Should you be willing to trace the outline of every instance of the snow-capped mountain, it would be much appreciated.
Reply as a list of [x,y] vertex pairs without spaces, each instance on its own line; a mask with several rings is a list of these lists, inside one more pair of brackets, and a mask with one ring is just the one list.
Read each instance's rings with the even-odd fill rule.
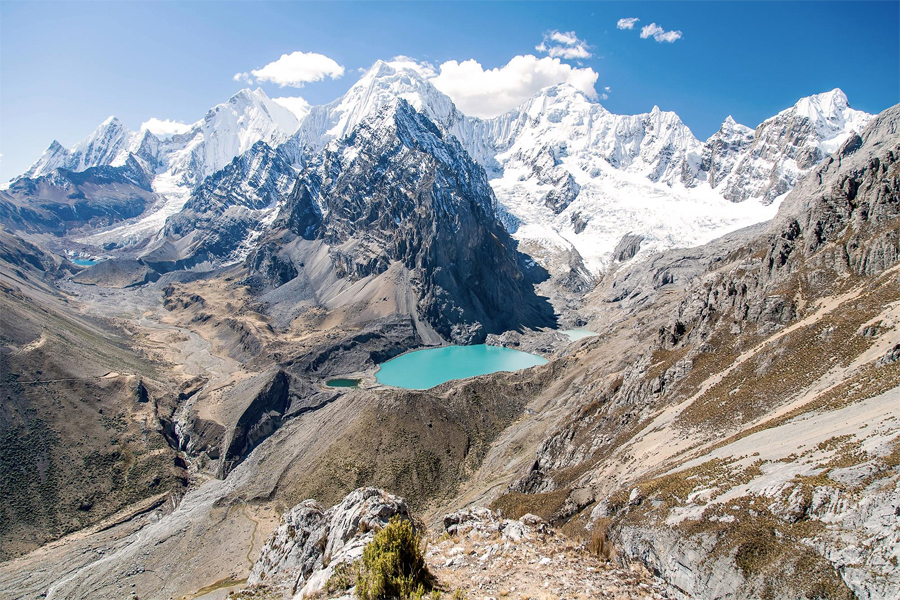
[[252,250],[254,242],[272,222],[277,215],[283,201],[293,186],[296,178],[293,169],[279,154],[264,142],[258,141],[250,150],[237,156],[225,167],[206,179],[191,195],[181,210],[167,219],[160,239],[141,257],[160,271],[190,268],[205,262],[210,266],[242,260]]
[[767,204],[790,190],[803,175],[824,158],[838,149],[852,132],[861,132],[871,119],[872,115],[850,108],[844,91],[835,90],[801,99],[792,107],[781,112],[759,125],[748,148],[737,155],[734,167],[725,177],[718,178],[722,183],[716,187],[726,199],[736,202],[752,199],[757,199]]
[[146,135],[153,136],[148,132],[131,132],[116,118],[112,116],[106,120],[89,136],[68,150],[54,140],[41,157],[21,176],[34,179],[46,175],[59,168],[77,172],[93,167],[106,166],[119,166],[124,165],[130,153],[138,153]]
[[496,159],[503,169],[529,163],[546,164],[546,156],[553,156],[557,164],[567,163],[590,176],[598,175],[601,162],[627,173],[638,174],[652,181],[670,184],[692,182],[699,170],[702,145],[675,113],[661,111],[657,106],[649,113],[630,116],[614,115],[571,85],[561,84],[543,90],[513,111],[479,124],[478,131],[492,141]]
[[[182,210],[195,188],[230,164],[233,159],[244,154],[260,141],[272,147],[283,144],[297,129],[299,122],[292,112],[271,100],[260,88],[254,91],[245,89],[237,93],[226,102],[215,106],[186,132],[169,137],[157,136],[146,130],[131,132],[117,119],[111,117],[86,139],[67,150],[55,141],[26,174],[45,174],[61,168],[77,172],[93,166],[120,166],[132,157],[142,166],[152,180],[152,190],[163,200],[154,205],[152,210],[115,227],[98,231],[79,240],[84,243],[102,246],[119,246],[136,244],[161,232],[167,219]],[[283,173],[287,177],[294,177],[293,170],[289,168]]]
[[183,147],[173,150],[166,161],[168,172],[182,179],[191,186],[196,185],[226,166],[236,157],[249,150],[254,144],[261,141],[274,148],[286,141],[297,129],[299,123],[293,112],[271,100],[261,88],[254,91],[245,89],[232,96],[227,102],[214,107],[184,135]]
[[292,280],[307,268],[320,274],[326,267],[319,263],[307,265],[304,248],[326,248],[328,259],[327,269],[352,281],[366,280],[383,298],[396,283],[373,283],[373,279],[383,275],[390,280],[409,280],[406,291],[421,318],[446,339],[464,343],[483,340],[486,334],[505,331],[515,322],[547,327],[553,323],[551,306],[536,295],[533,286],[545,274],[516,249],[516,244],[496,217],[493,193],[483,168],[470,157],[456,137],[443,130],[403,98],[393,98],[350,129],[347,135],[331,141],[302,173],[272,233],[249,263],[255,277],[278,286],[288,261]]
[[729,115],[723,123],[719,130],[710,137],[704,146],[703,158],[701,164],[701,170],[706,173],[708,185],[713,188],[717,188],[734,170],[737,163],[742,160],[754,139],[754,130],[738,123]]
[[470,120],[457,110],[450,98],[436,89],[425,77],[420,66],[410,61],[377,61],[343,96],[328,104],[312,107],[294,136],[298,145],[314,153],[324,147],[329,141],[344,137],[361,122],[373,115],[384,106],[391,104],[399,98],[409,103],[413,108],[455,135],[459,139],[465,139],[464,124]]
[[[595,274],[610,268],[619,257],[702,243],[734,229],[771,218],[782,195],[854,131],[860,131],[871,117],[851,108],[840,89],[806,98],[752,130],[729,118],[705,143],[698,140],[676,114],[658,109],[640,115],[615,115],[566,83],[546,88],[517,108],[492,119],[468,118],[430,82],[430,68],[409,60],[378,61],[343,96],[330,103],[314,107],[300,120],[289,110],[269,99],[262,90],[243,90],[211,110],[187,132],[164,139],[147,132],[130,132],[116,119],[108,119],[92,135],[69,150],[55,142],[25,175],[37,176],[61,167],[75,172],[93,166],[123,164],[131,155],[153,176],[153,191],[162,198],[151,214],[81,240],[87,243],[134,242],[161,232],[167,219],[181,211],[195,189],[260,141],[278,152],[289,178],[324,151],[330,142],[343,139],[385,107],[401,100],[461,143],[466,152],[485,169],[497,200],[496,212],[505,225],[537,257],[577,253]],[[238,170],[218,184],[223,199],[233,184],[234,206],[240,205],[246,170]],[[629,251],[614,253],[616,246],[629,234]]]
[[120,120],[114,117],[108,118],[89,136],[68,150],[55,141],[51,144],[41,157],[23,176],[33,178],[48,174],[58,167],[77,172],[91,167],[124,165],[130,155],[135,155],[150,171],[151,175],[167,172],[183,180],[188,185],[193,186],[224,167],[235,157],[247,151],[259,140],[273,147],[280,145],[294,133],[299,125],[296,116],[289,110],[271,100],[261,88],[253,91],[244,88],[227,101],[214,107],[187,132],[163,139],[146,130],[129,131]]

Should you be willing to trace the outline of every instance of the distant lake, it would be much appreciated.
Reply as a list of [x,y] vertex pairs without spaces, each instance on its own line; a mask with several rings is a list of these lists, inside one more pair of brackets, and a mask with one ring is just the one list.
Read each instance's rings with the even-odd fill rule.
[[77,265],[82,266],[91,266],[100,262],[102,262],[98,260],[82,259],[73,259],[72,262]]
[[426,349],[408,353],[383,363],[375,377],[381,384],[410,389],[428,389],[450,380],[467,378],[502,371],[515,371],[547,363],[545,359],[539,356],[511,349],[486,345],[474,345],[470,346],[454,346]]
[[576,341],[581,339],[598,335],[597,333],[588,330],[580,329],[573,329],[571,330],[560,330],[559,332],[569,337],[570,341]]
[[360,379],[337,378],[326,381],[326,385],[330,387],[343,388],[359,388],[361,381]]

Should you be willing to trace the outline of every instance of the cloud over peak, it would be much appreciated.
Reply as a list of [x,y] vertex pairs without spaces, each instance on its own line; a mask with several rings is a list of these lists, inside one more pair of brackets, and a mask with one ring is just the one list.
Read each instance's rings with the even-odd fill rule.
[[298,96],[296,97],[284,97],[272,98],[273,101],[294,113],[298,120],[302,119],[310,112],[310,104],[303,98]]
[[557,30],[553,30],[544,34],[542,42],[534,48],[539,52],[546,53],[552,58],[558,58],[570,60],[588,59],[593,55],[587,42],[577,37],[575,31],[565,32],[561,32]]
[[650,25],[644,26],[641,30],[640,38],[645,39],[651,37],[656,41],[661,43],[664,42],[672,43],[681,38],[683,33],[679,30],[675,30],[667,31],[656,23],[651,23]]
[[431,83],[439,90],[448,95],[463,113],[482,118],[490,118],[504,113],[516,107],[545,87],[561,83],[568,83],[592,98],[597,99],[597,93],[594,87],[599,74],[590,68],[577,68],[561,62],[559,58],[549,57],[538,58],[533,55],[520,55],[513,58],[504,66],[492,69],[484,69],[480,63],[473,59],[458,62],[454,60],[440,64],[440,75],[431,79]]
[[180,121],[164,119],[159,119],[154,117],[141,124],[140,129],[149,131],[155,135],[163,137],[168,137],[179,134],[185,133],[191,129],[191,125]]
[[233,80],[240,81],[253,84],[253,77],[258,82],[271,82],[283,87],[302,87],[307,83],[321,81],[327,77],[334,79],[340,78],[344,73],[344,68],[331,58],[321,54],[312,52],[308,53],[298,51],[290,54],[284,54],[277,60],[270,63],[259,69],[235,74]]

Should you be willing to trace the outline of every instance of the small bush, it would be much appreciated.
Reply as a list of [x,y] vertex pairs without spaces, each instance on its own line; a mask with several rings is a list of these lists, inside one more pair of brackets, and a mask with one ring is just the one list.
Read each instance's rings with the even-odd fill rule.
[[376,600],[420,598],[433,588],[434,580],[425,563],[422,547],[422,536],[414,531],[412,523],[395,516],[390,521],[388,525],[378,532],[364,550],[361,569],[357,578],[356,595],[363,600]]
[[336,565],[331,576],[325,586],[323,591],[327,594],[340,593],[344,592],[350,588],[356,583],[360,570],[359,561],[351,563],[343,563]]
[[600,518],[595,522],[592,534],[588,544],[588,550],[602,560],[611,561],[615,558],[615,548],[608,538],[607,534],[611,519],[607,518]]

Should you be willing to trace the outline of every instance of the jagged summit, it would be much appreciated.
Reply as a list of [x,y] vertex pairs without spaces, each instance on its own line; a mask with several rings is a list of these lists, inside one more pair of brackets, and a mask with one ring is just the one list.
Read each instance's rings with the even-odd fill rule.
[[[310,243],[325,243],[331,267],[341,279],[353,281],[391,276],[399,268],[416,280],[409,293],[415,300],[417,318],[444,338],[461,343],[481,342],[486,335],[522,325],[545,326],[553,322],[549,305],[535,294],[533,284],[544,274],[517,251],[516,244],[497,219],[493,192],[483,169],[469,156],[455,136],[449,134],[403,98],[395,98],[353,128],[346,136],[333,140],[299,178],[268,240],[250,260],[259,279],[283,286],[281,262],[268,259],[279,254],[285,231]],[[308,265],[306,260],[293,260],[293,273],[301,273]]]
[[125,162],[135,136],[129,132],[122,122],[113,115],[105,120],[86,138],[69,149],[65,148],[55,140],[29,170],[22,176],[33,178],[48,174],[59,167],[74,171],[82,171],[88,168],[107,165],[120,166]]
[[465,120],[448,96],[437,90],[427,79],[427,68],[408,60],[383,61],[379,60],[340,98],[328,104],[313,107],[303,121],[295,137],[297,145],[316,151],[332,140],[345,136],[356,126],[383,106],[401,98],[407,102],[415,109],[442,126],[450,130]]
[[738,133],[744,135],[753,133],[753,129],[735,121],[732,115],[728,115],[720,127],[719,132],[726,133]]
[[841,113],[849,107],[849,101],[845,93],[840,88],[836,88],[830,91],[812,95],[807,97],[801,98],[794,106],[798,113],[813,119],[817,115],[824,115],[835,116]]

